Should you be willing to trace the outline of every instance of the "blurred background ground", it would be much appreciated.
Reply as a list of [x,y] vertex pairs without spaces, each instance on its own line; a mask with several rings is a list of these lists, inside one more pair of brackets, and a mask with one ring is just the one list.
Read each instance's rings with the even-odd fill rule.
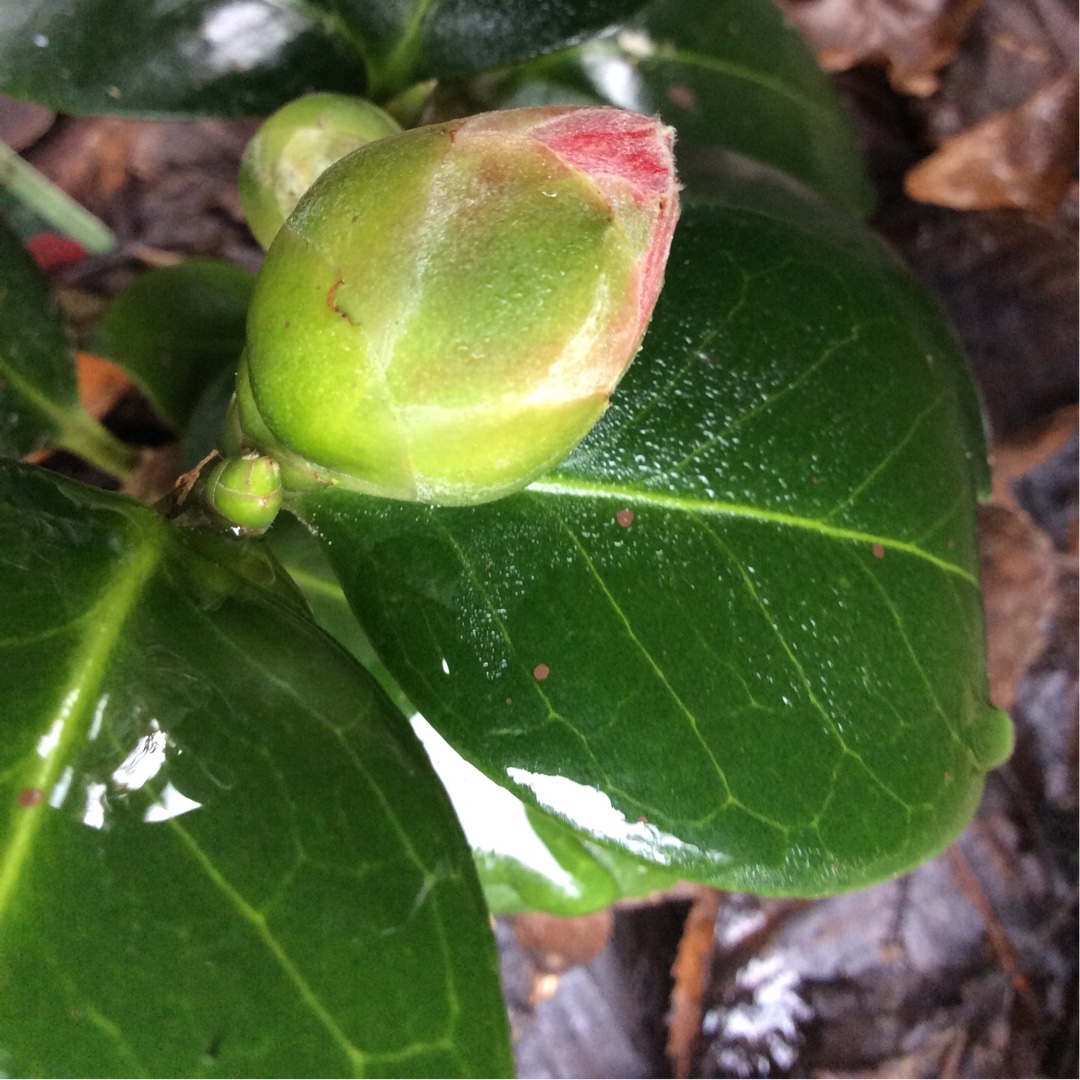
[[[851,112],[880,201],[872,225],[902,252],[945,309],[966,348],[986,407],[995,487],[980,519],[992,695],[1017,724],[1017,747],[1011,762],[991,775],[980,813],[960,841],[937,859],[898,881],[817,903],[767,900],[692,886],[574,921],[536,915],[501,919],[495,925],[522,1077],[1077,1076],[1077,12],[1075,0],[783,0],[788,16],[806,32]],[[197,255],[220,257],[254,270],[262,257],[244,222],[235,189],[239,157],[256,123],[207,121],[174,124],[68,117],[0,98],[0,137],[105,221],[121,241],[117,250],[51,271],[74,317],[92,319],[105,300],[143,269]],[[100,395],[95,410],[169,468],[168,433],[152,424],[130,388],[84,362],[83,381]],[[152,464],[142,481],[153,489]]]

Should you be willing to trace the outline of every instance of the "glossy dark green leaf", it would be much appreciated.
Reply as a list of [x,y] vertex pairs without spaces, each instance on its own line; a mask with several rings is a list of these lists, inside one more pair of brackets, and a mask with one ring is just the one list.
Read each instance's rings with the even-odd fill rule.
[[162,418],[178,430],[185,429],[205,388],[224,370],[235,371],[244,345],[247,310],[254,284],[254,275],[229,264],[209,259],[193,259],[174,266],[152,270],[133,281],[110,306],[91,343],[92,349],[125,369],[144,390]]
[[0,0],[0,90],[13,96],[27,98],[64,112],[181,118],[203,115],[265,115],[292,98],[313,89],[362,93],[365,85],[363,66],[329,0],[285,4],[266,0],[31,0]]
[[896,259],[853,221],[811,196],[734,177],[713,204],[688,207],[677,230],[665,287],[644,345],[599,425],[563,466],[515,497],[472,509],[435,508],[363,498],[337,489],[311,494],[299,510],[317,527],[352,606],[391,672],[429,721],[471,762],[582,832],[690,877],[755,892],[810,895],[863,885],[913,866],[955,838],[977,806],[985,772],[1008,754],[1009,720],[988,707],[974,524],[975,497],[986,471],[978,412],[962,359],[938,314]]
[[179,530],[132,500],[79,487],[22,464],[0,464],[0,534],[4,603],[0,612],[0,1064],[6,1076],[489,1075],[509,1072],[509,1053],[491,936],[466,845],[420,747],[382,692],[358,665],[311,623],[295,588],[262,552],[229,539]]
[[648,115],[657,115],[678,130],[676,152],[682,172],[715,146],[735,151],[787,172],[852,211],[863,214],[871,207],[872,191],[862,171],[859,151],[843,108],[809,45],[785,19],[773,0],[654,0],[622,28],[575,48],[545,58],[508,76],[513,91],[507,103],[518,105],[594,99]]
[[580,40],[630,15],[642,6],[642,0],[345,0],[345,17],[357,32],[371,75],[374,92],[393,92],[418,79],[450,76],[495,68],[530,58]]
[[47,445],[61,446],[81,454],[108,471],[122,476],[131,464],[127,451],[80,408],[78,399],[72,349],[56,301],[47,282],[14,233],[0,219],[0,455],[21,456]]
[[363,663],[412,722],[456,810],[473,853],[489,909],[496,915],[539,909],[560,916],[578,915],[604,907],[620,899],[641,897],[675,883],[672,875],[619,851],[602,848],[549,815],[525,804],[464,760],[418,714],[380,660],[356,620],[322,550],[307,530],[291,516],[281,515],[268,537],[275,554],[306,597],[318,623]]
[[265,115],[300,94],[315,90],[387,96],[419,79],[480,70],[535,56],[581,39],[639,8],[641,0],[308,0],[304,4],[255,0],[0,0],[0,90],[69,112],[176,117],[202,115]]

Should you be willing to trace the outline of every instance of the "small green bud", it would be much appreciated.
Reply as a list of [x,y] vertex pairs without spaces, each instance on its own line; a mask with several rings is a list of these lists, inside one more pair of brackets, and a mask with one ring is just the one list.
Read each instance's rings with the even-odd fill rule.
[[320,93],[298,98],[280,109],[264,122],[248,145],[241,166],[239,181],[240,198],[251,229],[262,246],[268,248],[274,237],[301,197],[326,168],[355,149],[400,131],[399,124],[388,114],[368,101],[336,94]]
[[279,466],[272,458],[251,453],[236,458],[226,458],[213,469],[207,482],[206,494],[211,506],[234,525],[245,529],[264,530],[273,522],[282,505],[282,489]]
[[651,118],[615,109],[554,107],[503,111],[404,132],[356,150],[326,171],[297,206],[269,249],[249,311],[247,356],[237,383],[237,415],[247,442],[280,460],[286,487],[334,484],[385,497],[447,505],[476,504],[517,491],[563,458],[603,414],[615,386],[638,349],[656,301],[678,212],[670,130]]

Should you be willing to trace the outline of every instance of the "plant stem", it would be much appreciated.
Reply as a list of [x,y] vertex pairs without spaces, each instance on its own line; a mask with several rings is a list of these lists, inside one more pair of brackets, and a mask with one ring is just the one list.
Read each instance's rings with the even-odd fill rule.
[[136,453],[114,436],[98,422],[80,408],[76,407],[65,411],[58,419],[58,427],[55,444],[82,457],[100,469],[122,481],[129,477],[136,463]]
[[116,245],[115,236],[102,222],[30,165],[18,154],[0,141],[0,188],[6,188],[44,221],[80,244],[90,253],[98,254],[112,250]]

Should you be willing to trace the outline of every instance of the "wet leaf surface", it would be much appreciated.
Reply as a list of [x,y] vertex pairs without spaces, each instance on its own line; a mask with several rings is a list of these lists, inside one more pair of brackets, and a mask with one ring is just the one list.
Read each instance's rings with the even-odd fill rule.
[[568,461],[522,494],[465,511],[379,502],[340,491],[313,493],[299,510],[321,533],[344,590],[385,664],[428,720],[467,760],[588,836],[702,881],[768,893],[808,894],[869,883],[924,859],[955,836],[975,808],[985,771],[1008,749],[1007,726],[987,703],[974,548],[974,496],[985,469],[972,393],[945,328],[900,267],[845,218],[798,202],[789,192],[732,185],[717,204],[688,209],[677,234],[666,286],[644,346],[602,422]]
[[[672,1076],[689,1060],[690,1076],[931,1076],[1070,1075],[1075,1071],[1074,992],[1076,973],[1075,855],[1076,845],[1076,486],[1058,482],[1063,469],[1075,469],[1075,452],[1067,443],[1077,418],[1071,409],[1046,426],[994,447],[994,504],[981,519],[993,678],[1003,701],[1014,699],[1019,741],[1013,759],[992,776],[979,815],[957,846],[897,882],[812,904],[723,894],[708,943],[698,941],[692,914],[688,917],[677,960],[704,947],[711,955],[697,1010],[697,1030],[684,1026],[688,988],[675,981],[669,1015]],[[582,969],[570,969],[544,1001],[522,1002],[515,988],[542,978],[542,969],[527,965],[502,935],[504,975],[518,1028],[518,1060],[533,1065],[532,1076],[609,1076],[614,1058],[628,1076],[658,1075],[644,1057],[619,1057],[640,1021],[610,1010],[620,993],[603,978],[621,956],[613,947]],[[997,565],[1013,532],[1000,532],[1001,515],[1022,515],[1009,489],[1020,492],[1048,531],[1056,532],[1060,574],[1054,602],[1038,628],[1022,609],[1032,588]],[[650,972],[649,987],[664,986],[668,956],[641,925],[641,913],[615,909],[614,938],[634,932],[632,972]],[[591,1037],[581,1037],[575,1017],[595,1017]],[[1022,676],[1010,655],[1017,647],[1030,660]]]
[[639,0],[367,0],[315,0],[303,5],[260,0],[195,0],[179,5],[162,0],[23,0],[6,6],[0,49],[0,90],[64,112],[169,117],[266,115],[293,98],[314,90],[373,95],[382,99],[421,79],[485,69],[529,58],[577,40],[618,20],[639,6]]
[[355,0],[345,5],[345,18],[359,37],[376,96],[402,89],[411,82],[432,77],[442,78],[499,67],[526,59],[576,41],[630,15],[642,5],[639,0],[433,0]]
[[362,62],[347,42],[340,22],[328,17],[329,4],[282,5],[265,0],[196,0],[178,5],[160,0],[80,0],[74,5],[64,0],[24,0],[6,5],[0,47],[0,90],[68,113],[174,117],[266,115],[280,104],[313,88],[362,93],[365,85]]
[[595,911],[623,898],[640,897],[671,886],[672,875],[629,856],[595,844],[537,808],[528,806],[466,761],[421,717],[382,663],[356,619],[322,549],[296,520],[286,515],[277,521],[269,537],[273,550],[307,600],[317,622],[370,671],[413,724],[449,796],[472,850],[489,909],[495,914],[536,911],[572,916]]
[[0,509],[5,604],[0,612],[0,716],[0,1054],[5,1072],[18,1075],[503,1075],[510,1065],[488,923],[466,845],[418,743],[379,687],[309,621],[296,590],[260,550],[173,527],[133,500],[84,488],[25,465],[0,465]]

